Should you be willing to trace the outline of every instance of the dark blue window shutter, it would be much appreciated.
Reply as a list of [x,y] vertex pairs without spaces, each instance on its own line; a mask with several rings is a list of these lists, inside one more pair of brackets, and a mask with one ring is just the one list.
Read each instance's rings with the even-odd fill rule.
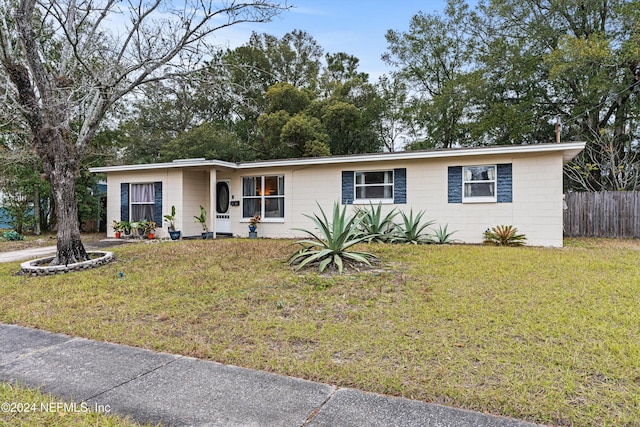
[[342,171],[342,204],[352,204],[354,199],[354,171]]
[[129,183],[121,183],[121,207],[120,220],[129,222]]
[[162,182],[154,182],[154,222],[156,222],[157,227],[162,228],[163,221],[162,210]]
[[406,168],[398,168],[394,170],[394,191],[393,189],[394,204],[406,204]]
[[448,168],[448,203],[462,203],[462,166],[452,166]]
[[512,203],[512,164],[497,164],[497,203]]

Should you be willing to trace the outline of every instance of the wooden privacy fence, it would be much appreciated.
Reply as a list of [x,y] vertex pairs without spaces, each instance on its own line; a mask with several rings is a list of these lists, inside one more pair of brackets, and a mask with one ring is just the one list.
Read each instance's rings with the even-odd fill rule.
[[626,238],[640,238],[640,191],[626,192],[610,192],[574,192],[565,194],[566,209],[564,211],[564,235],[572,237],[603,237]]

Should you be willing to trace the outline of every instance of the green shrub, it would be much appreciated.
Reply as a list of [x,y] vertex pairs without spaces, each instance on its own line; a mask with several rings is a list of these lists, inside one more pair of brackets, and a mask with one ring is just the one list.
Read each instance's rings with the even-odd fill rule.
[[431,235],[425,232],[425,229],[434,223],[434,221],[428,221],[424,223],[420,223],[425,212],[421,211],[414,217],[412,210],[412,208],[408,216],[403,212],[401,210],[400,214],[403,220],[401,224],[397,225],[395,231],[392,241],[395,243],[411,243],[415,244],[422,243],[428,243],[433,242]]
[[358,208],[356,214],[358,216],[362,218],[359,227],[363,234],[369,237],[368,241],[373,242],[383,242],[390,241],[393,237],[393,233],[397,225],[392,221],[398,214],[395,208],[385,215],[382,215],[382,204],[380,203],[375,207],[371,203],[369,208]]
[[363,252],[349,251],[349,248],[370,238],[372,236],[363,236],[359,228],[362,217],[346,215],[346,205],[341,210],[338,203],[334,203],[333,212],[333,219],[329,220],[320,206],[321,217],[316,214],[306,216],[311,219],[319,230],[318,234],[308,230],[295,228],[307,234],[312,238],[298,241],[302,248],[291,256],[287,262],[291,265],[297,265],[297,271],[306,265],[318,265],[319,272],[323,272],[328,267],[335,267],[342,274],[344,264],[360,263],[371,265],[369,260],[377,258],[372,254]]
[[431,242],[438,244],[447,244],[455,241],[450,237],[457,232],[457,230],[448,232],[448,224],[443,227],[439,224],[438,229],[430,229],[435,233],[431,237]]
[[2,237],[3,239],[9,241],[19,241],[24,240],[24,236],[15,231],[13,231],[3,232]]
[[517,234],[518,229],[510,225],[508,226],[500,225],[486,230],[484,233],[484,243],[500,246],[522,246],[527,240],[524,234]]

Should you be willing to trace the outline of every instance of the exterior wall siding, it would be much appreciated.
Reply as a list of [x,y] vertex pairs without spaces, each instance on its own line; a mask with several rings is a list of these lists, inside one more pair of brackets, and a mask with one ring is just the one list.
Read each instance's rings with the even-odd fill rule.
[[[180,215],[183,215],[182,232],[183,236],[199,236],[203,231],[201,225],[195,221],[194,217],[200,215],[200,210],[199,206],[201,205],[207,210],[207,219],[210,220],[215,213],[210,212],[209,203],[209,171],[191,171],[185,170],[183,174],[183,184],[181,189],[183,206]],[[170,205],[167,210],[170,210]]]
[[[176,228],[181,229],[183,220],[181,215],[182,209],[182,170],[174,169],[170,170],[121,172],[109,173],[107,177],[107,237],[115,237],[111,225],[113,221],[128,220],[129,209],[128,202],[129,183],[154,183],[156,192],[155,196],[156,200],[162,200],[161,206],[156,205],[154,215],[156,219],[160,213],[160,218],[165,214],[169,213],[172,205],[176,206],[178,219],[176,223]],[[161,223],[155,219],[159,226],[156,231],[156,237],[168,237],[168,232],[165,226],[160,227]],[[123,195],[126,191],[127,203],[123,203]]]
[[[384,206],[385,212],[395,208],[405,211],[425,211],[424,220],[432,220],[441,225],[448,224],[450,230],[458,230],[454,238],[467,243],[480,243],[487,228],[501,224],[514,226],[527,236],[529,245],[548,246],[562,246],[562,154],[550,153],[501,155],[374,162],[245,169],[217,172],[217,179],[230,179],[231,200],[240,202],[238,206],[230,206],[231,230],[233,235],[244,237],[248,236],[248,218],[242,218],[242,176],[285,175],[285,215],[283,219],[264,219],[258,226],[259,237],[301,237],[305,235],[293,228],[314,229],[314,225],[305,215],[318,214],[320,205],[328,215],[334,202],[345,203],[345,171],[356,171],[406,169],[405,204],[399,200]],[[176,206],[178,219],[176,226],[185,235],[198,235],[201,231],[199,224],[193,222],[193,216],[199,215],[199,204],[205,206],[209,215],[216,214],[210,211],[209,171],[190,171],[186,168],[130,172],[113,172],[108,174],[108,225],[114,219],[120,219],[120,182],[162,182],[163,196],[162,213],[168,213],[172,204]],[[461,203],[461,195],[450,193],[449,189],[453,176],[450,166],[458,167],[485,164],[511,164],[511,202],[502,199],[500,203]],[[497,175],[507,174],[506,170],[499,170]],[[353,188],[351,187],[351,204],[353,201]]]

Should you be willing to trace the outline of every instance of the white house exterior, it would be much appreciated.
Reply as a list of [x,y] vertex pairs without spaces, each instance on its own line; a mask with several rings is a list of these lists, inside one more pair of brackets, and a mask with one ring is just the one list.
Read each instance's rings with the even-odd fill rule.
[[327,212],[335,201],[353,206],[383,203],[386,209],[425,211],[423,218],[457,231],[455,239],[469,243],[477,243],[483,241],[483,233],[489,226],[512,225],[527,236],[529,245],[562,246],[563,230],[563,166],[584,148],[584,142],[433,150],[235,163],[200,159],[181,160],[168,163],[92,168],[92,172],[107,174],[107,223],[116,220],[134,220],[143,215],[158,222],[157,236],[168,236],[166,223],[160,228],[161,218],[175,206],[177,214],[176,228],[186,236],[199,236],[202,227],[193,220],[200,212],[199,205],[204,206],[208,213],[209,231],[247,237],[249,218],[256,212],[263,217],[258,229],[260,237],[299,237],[303,234],[294,228],[313,228],[311,221],[303,215],[319,211],[318,204]]

